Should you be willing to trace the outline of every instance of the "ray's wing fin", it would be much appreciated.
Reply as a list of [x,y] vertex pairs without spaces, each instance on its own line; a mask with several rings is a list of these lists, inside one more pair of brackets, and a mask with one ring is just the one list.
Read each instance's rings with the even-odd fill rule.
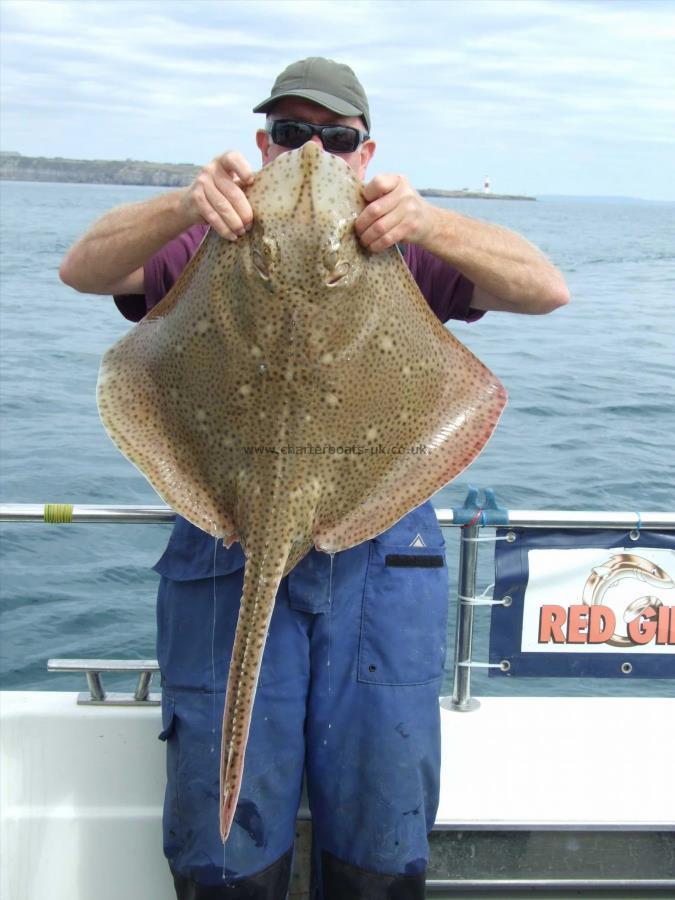
[[[354,444],[362,444],[366,434],[382,435],[385,442],[377,455],[365,454],[354,459],[348,489],[325,509],[313,534],[317,548],[331,552],[346,549],[383,532],[449,482],[476,458],[491,436],[506,403],[506,392],[497,378],[440,323],[427,304],[401,258],[393,249],[389,254],[398,256],[395,264],[383,254],[369,269],[362,289],[364,303],[376,295],[368,351],[345,366],[342,387],[345,396],[358,396],[358,407],[354,417],[355,428],[347,438]],[[375,382],[375,389],[363,389],[369,378]]]
[[[233,519],[234,491],[234,472],[237,462],[236,451],[217,457],[218,477],[214,477],[215,442],[223,438],[210,424],[213,417],[208,405],[208,399],[222,375],[227,363],[228,346],[205,341],[198,323],[209,322],[212,273],[216,265],[222,269],[234,265],[236,249],[225,247],[216,233],[210,232],[205,238],[196,254],[170,292],[144,319],[107,351],[102,360],[97,386],[97,398],[100,417],[108,434],[121,451],[147,478],[161,497],[175,510],[203,530],[220,537],[231,536],[236,531]],[[227,410],[223,408],[221,418],[226,419]],[[224,403],[228,392],[223,388]]]

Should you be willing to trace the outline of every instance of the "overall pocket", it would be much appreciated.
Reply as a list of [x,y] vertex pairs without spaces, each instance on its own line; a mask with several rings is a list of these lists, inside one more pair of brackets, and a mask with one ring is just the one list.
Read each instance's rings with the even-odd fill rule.
[[429,502],[411,513],[386,532],[371,542],[364,592],[358,666],[358,681],[367,683],[386,685],[411,685],[427,683],[441,677],[445,658],[448,609],[448,575],[443,538],[432,507]]
[[191,581],[229,574],[241,570],[246,562],[240,542],[236,542],[227,550],[222,539],[216,539],[181,517],[177,516],[168,544],[163,554],[153,568],[156,573],[173,581]]
[[162,730],[157,737],[166,744],[166,769],[167,779],[165,791],[163,821],[163,837],[165,853],[169,856],[173,855],[181,845],[181,834],[178,797],[178,778],[179,750],[175,724],[175,701],[173,695],[163,691],[161,707]]
[[163,692],[161,700],[161,709],[162,731],[158,734],[158,739],[166,743],[174,732],[175,718],[175,702],[172,695]]

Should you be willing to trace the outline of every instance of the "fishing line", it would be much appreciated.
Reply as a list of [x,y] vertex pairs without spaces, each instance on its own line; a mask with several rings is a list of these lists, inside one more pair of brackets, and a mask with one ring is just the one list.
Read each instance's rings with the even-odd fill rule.
[[333,584],[333,573],[335,552],[329,554],[330,556],[329,592],[328,593],[328,656],[327,660],[328,674],[328,691],[329,697],[332,693],[331,666],[332,634],[332,606]]
[[212,731],[211,753],[215,753],[216,715],[216,684],[215,661],[215,643],[217,594],[216,587],[216,561],[218,538],[214,536],[213,567],[212,579],[213,583],[212,608],[212,625],[211,648],[212,697]]
[[[216,690],[215,653],[216,614],[217,608],[216,566],[218,539],[216,536],[214,540],[213,566],[212,621],[211,656],[212,690],[212,734],[211,753],[215,754],[215,738],[217,721],[216,702],[217,695]],[[226,862],[226,848],[227,842],[223,842],[223,850],[221,880],[225,881],[227,877]],[[220,808],[220,798],[217,807],[219,818]]]

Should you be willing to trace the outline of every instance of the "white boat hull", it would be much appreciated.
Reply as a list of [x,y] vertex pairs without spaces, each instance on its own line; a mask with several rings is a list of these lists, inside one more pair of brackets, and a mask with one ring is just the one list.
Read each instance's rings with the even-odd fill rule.
[[[164,745],[156,739],[161,728],[159,707],[77,706],[75,692],[4,692],[0,693],[1,855],[0,897],[7,900],[170,900],[175,895],[162,851],[161,819],[164,785]],[[611,698],[483,698],[475,713],[455,713],[441,706],[443,745],[441,799],[436,828],[449,831],[504,830],[635,830],[669,831],[675,829],[675,791],[670,758],[675,741],[675,699]]]

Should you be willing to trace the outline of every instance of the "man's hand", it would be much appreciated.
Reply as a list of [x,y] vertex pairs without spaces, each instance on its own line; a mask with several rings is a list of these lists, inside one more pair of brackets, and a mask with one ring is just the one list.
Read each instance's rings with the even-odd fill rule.
[[483,310],[499,310],[535,314],[546,313],[568,302],[569,294],[562,275],[539,250],[522,237],[502,227],[474,219],[427,203],[401,174],[378,175],[363,188],[363,195],[368,204],[355,221],[355,231],[362,244],[372,252],[380,252],[399,242],[416,244],[460,271],[474,284],[471,307]]
[[183,200],[184,207],[186,214],[193,223],[204,221],[212,227],[221,237],[233,241],[250,229],[253,222],[253,213],[247,198],[242,189],[253,181],[253,173],[246,159],[237,151],[228,151],[205,166],[190,187],[185,190]]
[[139,203],[127,204],[111,210],[93,225],[68,252],[61,263],[60,278],[78,291],[99,294],[144,293],[144,263],[164,245],[195,224],[205,222],[224,238],[233,241],[252,225],[253,217],[250,205],[242,189],[253,181],[253,174],[247,162],[241,154],[231,151],[216,158],[204,168],[190,187],[179,189]]
[[420,196],[404,176],[396,174],[384,174],[377,176],[365,185],[363,194],[368,204],[356,220],[355,225],[356,233],[363,245],[373,252],[380,252],[401,241],[423,245],[432,229],[436,210]]

